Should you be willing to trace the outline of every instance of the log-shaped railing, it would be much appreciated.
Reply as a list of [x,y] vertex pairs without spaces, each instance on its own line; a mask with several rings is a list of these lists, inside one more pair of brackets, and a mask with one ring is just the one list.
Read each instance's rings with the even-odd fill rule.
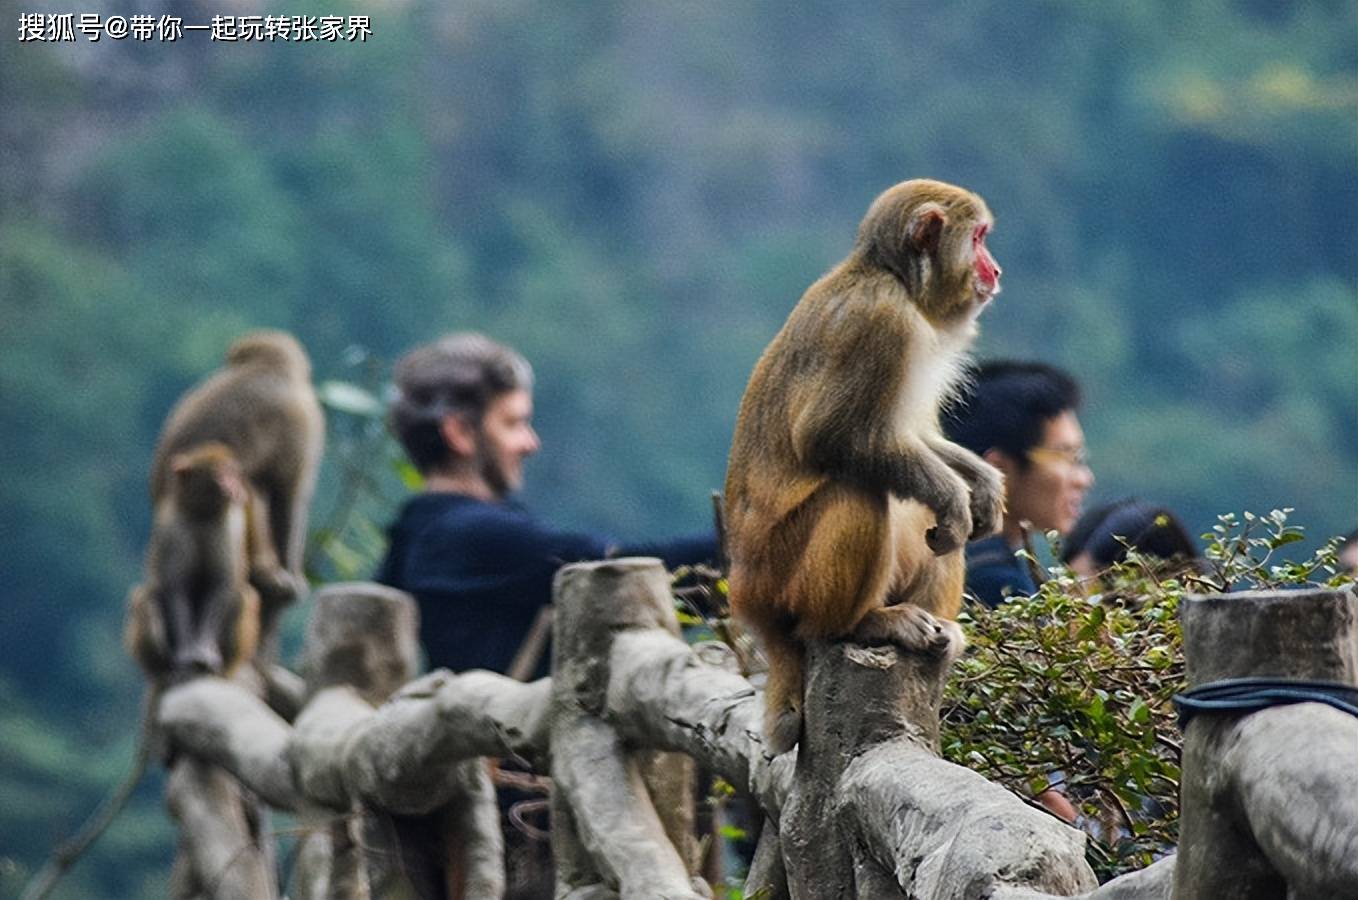
[[[194,882],[206,896],[261,896],[273,862],[248,821],[224,825],[210,813],[212,792],[243,785],[270,807],[293,812],[309,831],[287,885],[290,897],[382,897],[421,877],[448,879],[449,896],[499,898],[505,887],[498,813],[482,757],[519,756],[554,778],[552,842],[559,898],[697,898],[711,896],[698,871],[693,831],[694,764],[720,775],[754,799],[767,817],[746,892],[772,898],[1161,898],[1222,896],[1265,897],[1281,883],[1300,896],[1358,896],[1358,718],[1310,702],[1243,715],[1204,714],[1190,723],[1185,741],[1183,839],[1180,855],[1099,887],[1084,858],[1084,836],[995,784],[938,758],[938,707],[947,669],[936,660],[894,648],[827,642],[810,648],[804,741],[799,751],[770,759],[759,734],[762,697],[741,675],[704,662],[678,637],[667,574],[655,560],[626,559],[568,566],[557,576],[553,677],[526,685],[488,672],[436,672],[414,680],[414,605],[400,593],[366,583],[334,586],[318,591],[304,651],[306,704],[289,724],[246,687],[202,678],[166,693],[159,718],[179,755],[201,778],[171,792]],[[1353,593],[1320,591],[1209,598],[1185,602],[1185,639],[1193,683],[1237,674],[1307,677],[1358,685],[1358,602]],[[413,816],[438,823],[440,858],[401,862],[382,818]]]

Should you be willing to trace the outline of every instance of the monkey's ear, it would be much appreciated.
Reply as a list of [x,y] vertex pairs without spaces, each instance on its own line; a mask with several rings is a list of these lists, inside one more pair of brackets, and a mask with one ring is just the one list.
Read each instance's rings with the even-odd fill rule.
[[937,251],[943,229],[947,221],[943,208],[937,203],[926,203],[916,210],[910,221],[908,232],[911,243],[918,250],[932,254]]
[[170,461],[170,467],[173,474],[180,474],[192,468],[192,463],[188,454],[181,453],[173,456]]

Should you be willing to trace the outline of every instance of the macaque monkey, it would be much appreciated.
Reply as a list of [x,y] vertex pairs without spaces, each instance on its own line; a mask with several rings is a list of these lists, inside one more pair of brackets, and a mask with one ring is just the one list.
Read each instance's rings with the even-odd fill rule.
[[938,412],[965,378],[965,352],[975,336],[977,315],[999,291],[1000,269],[984,245],[993,218],[981,197],[947,183],[914,179],[889,188],[869,207],[850,255],[808,289],[754,369],[740,408],[725,484],[731,610],[759,636],[769,665],[764,730],[771,751],[781,754],[799,741],[802,722],[805,641],[846,637],[869,643],[891,642],[917,651],[956,655],[963,640],[954,620],[960,606],[964,580],[963,544],[997,531],[1002,515],[1003,485],[998,470],[941,436]]
[[310,362],[297,340],[282,331],[257,331],[238,340],[228,349],[225,367],[180,399],[163,428],[153,459],[150,485],[154,518],[143,583],[131,589],[125,638],[128,649],[150,676],[134,769],[82,829],[49,860],[53,881],[65,867],[60,860],[97,839],[138,783],[151,755],[157,742],[156,713],[161,692],[177,678],[209,672],[228,676],[243,664],[270,655],[277,614],[306,589],[301,567],[307,516],[324,441],[324,417],[310,381]]
[[151,491],[153,502],[158,507],[169,489],[175,455],[208,442],[219,442],[229,448],[240,466],[250,497],[246,505],[250,568],[249,579],[261,596],[261,632],[266,642],[273,633],[277,614],[305,591],[302,563],[308,512],[324,441],[324,418],[311,383],[311,366],[303,348],[286,332],[265,330],[247,334],[229,346],[224,367],[185,395],[173,409],[161,433],[152,464]]
[[75,834],[60,844],[28,886],[24,896],[46,897],[67,868],[106,830],[138,785],[153,754],[168,762],[175,756],[155,724],[160,697],[176,680],[210,672],[227,676],[255,656],[260,624],[260,595],[248,581],[250,529],[247,524],[251,494],[240,465],[231,449],[219,442],[207,442],[167,457],[159,486],[145,568],[145,581],[131,589],[124,642],[151,680],[144,699],[136,755],[131,772],[109,794]]
[[259,635],[260,600],[248,578],[250,553],[248,520],[251,497],[241,468],[231,450],[221,443],[210,442],[171,457],[163,495],[157,503],[146,562],[146,580],[131,591],[126,639],[129,650],[156,684],[163,684],[167,676],[213,673],[229,676],[240,664],[253,658]]

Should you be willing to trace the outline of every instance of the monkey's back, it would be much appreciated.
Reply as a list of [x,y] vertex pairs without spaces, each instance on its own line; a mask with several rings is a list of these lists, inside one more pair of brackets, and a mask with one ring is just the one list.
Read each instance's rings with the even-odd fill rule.
[[835,332],[845,317],[858,314],[853,302],[843,303],[843,298],[854,298],[863,287],[863,273],[852,258],[839,264],[807,289],[756,364],[742,400],[732,444],[724,490],[727,550],[731,563],[731,598],[737,612],[753,603],[773,602],[768,594],[787,574],[778,570],[779,560],[798,559],[815,526],[820,496],[828,489],[841,488],[827,472],[819,471],[800,457],[794,439],[795,410],[803,409],[816,391],[824,390],[832,346],[843,341]]
[[728,549],[733,561],[743,556],[747,547],[758,546],[770,529],[822,483],[825,478],[799,464],[792,436],[792,410],[797,404],[797,394],[817,379],[817,361],[794,349],[801,341],[796,335],[813,326],[802,310],[817,302],[815,295],[827,276],[808,289],[756,363],[741,402],[729,456],[724,491]]
[[289,371],[257,364],[241,363],[225,366],[183,396],[172,410],[163,427],[155,453],[151,475],[152,497],[162,496],[172,455],[210,441],[219,441],[234,450],[248,478],[255,478],[265,470],[284,480],[296,477],[308,467],[302,456],[303,448],[318,448],[323,438],[324,424],[323,413],[309,381],[300,381]]

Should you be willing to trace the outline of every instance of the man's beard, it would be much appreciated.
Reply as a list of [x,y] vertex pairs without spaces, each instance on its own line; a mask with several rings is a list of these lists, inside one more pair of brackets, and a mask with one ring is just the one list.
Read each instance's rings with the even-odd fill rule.
[[495,455],[488,449],[489,441],[484,436],[478,441],[475,463],[479,473],[489,487],[496,498],[504,498],[519,486],[512,484],[508,475],[498,461]]

